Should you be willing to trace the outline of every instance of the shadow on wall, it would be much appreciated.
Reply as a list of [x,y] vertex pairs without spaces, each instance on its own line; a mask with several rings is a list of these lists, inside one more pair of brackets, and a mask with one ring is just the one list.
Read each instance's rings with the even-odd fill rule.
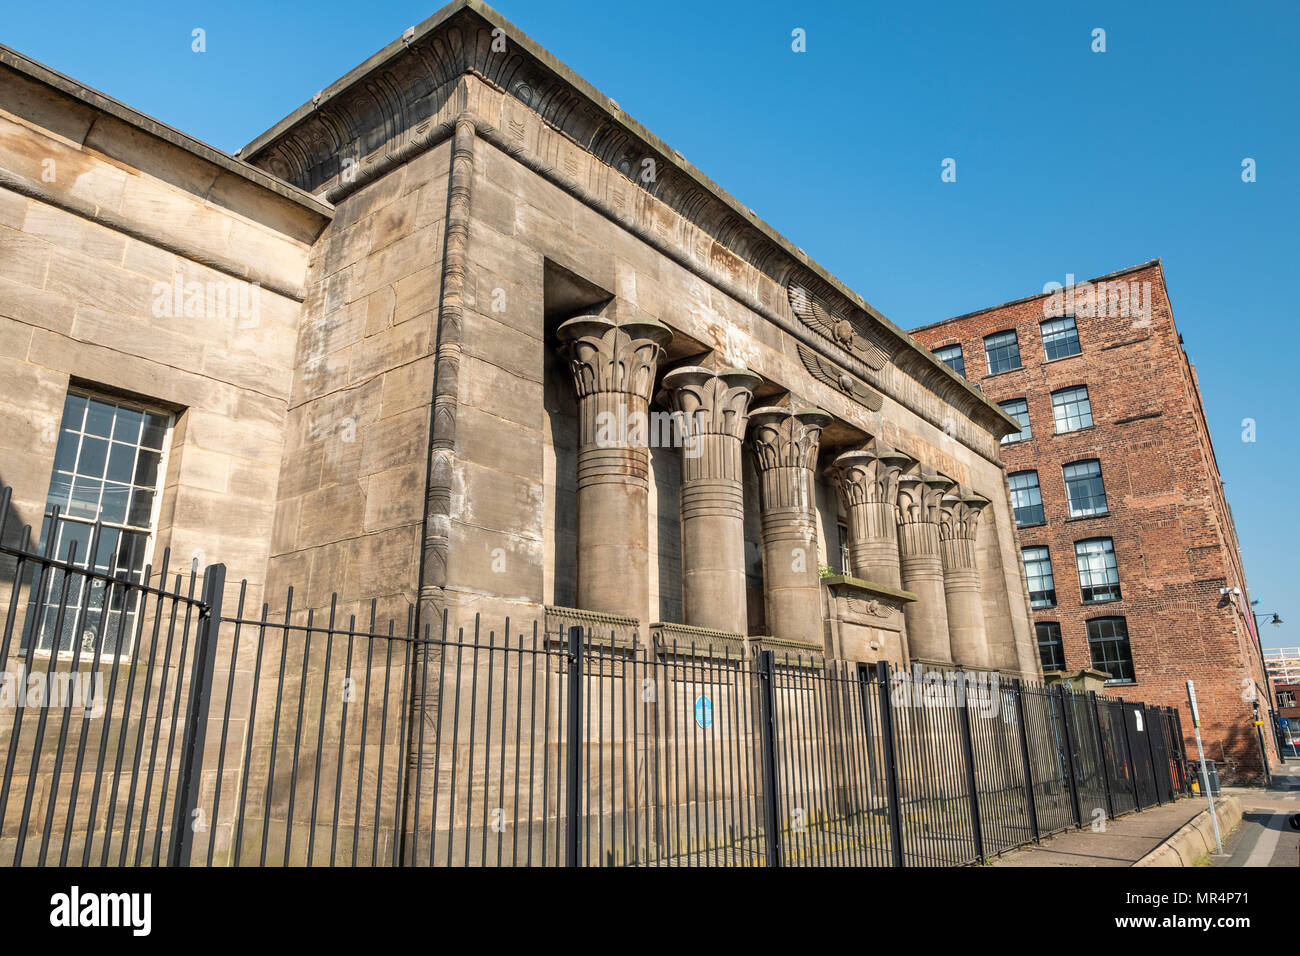
[[[682,548],[680,514],[681,452],[676,448],[651,447],[650,452],[650,465],[655,487],[657,518],[655,532],[655,543],[658,575],[657,588],[658,600],[656,609],[659,621],[676,622],[684,620],[682,588]],[[666,408],[652,404],[651,412],[667,412]]]

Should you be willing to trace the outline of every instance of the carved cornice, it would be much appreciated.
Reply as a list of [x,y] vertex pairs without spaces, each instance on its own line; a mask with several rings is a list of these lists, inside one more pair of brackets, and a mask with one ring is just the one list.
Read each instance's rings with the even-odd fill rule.
[[[447,6],[325,90],[241,151],[248,161],[333,202],[448,137],[452,118],[479,102],[464,81],[470,75],[506,97],[500,109],[483,99],[490,112],[474,118],[481,136],[630,230],[798,339],[844,351],[837,363],[871,381],[889,360],[914,379],[931,370],[922,383],[999,435],[1017,427],[971,386],[949,372],[921,346],[638,123],[493,10],[474,0]],[[637,192],[651,196],[702,238],[684,256],[661,221],[647,225]],[[591,192],[596,177],[562,154],[570,142],[616,173]],[[530,110],[564,142],[532,142],[519,110]],[[992,461],[996,459],[996,445],[973,434],[960,436]],[[777,308],[760,276],[787,290],[794,300]],[[796,301],[806,315],[794,316]]]

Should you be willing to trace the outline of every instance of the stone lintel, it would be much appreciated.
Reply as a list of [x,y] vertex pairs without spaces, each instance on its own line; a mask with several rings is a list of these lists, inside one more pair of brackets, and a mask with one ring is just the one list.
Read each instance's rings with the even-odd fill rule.
[[901,588],[896,588],[847,575],[832,575],[821,579],[837,596],[841,594],[854,594],[861,592],[883,598],[892,603],[904,604],[916,601],[918,597],[915,593]]

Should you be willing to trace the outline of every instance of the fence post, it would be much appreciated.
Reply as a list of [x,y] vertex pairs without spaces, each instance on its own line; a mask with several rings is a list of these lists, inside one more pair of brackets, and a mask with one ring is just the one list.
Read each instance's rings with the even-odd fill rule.
[[[169,866],[189,866],[193,847],[195,824],[194,815],[199,805],[207,723],[207,707],[210,702],[215,657],[222,617],[222,602],[226,571],[225,565],[217,564],[206,567],[189,685],[190,693],[187,705],[170,842],[167,862]],[[209,833],[213,835],[214,820],[208,822]]]
[[969,691],[966,680],[966,672],[962,671],[962,693],[958,708],[959,723],[965,760],[966,778],[969,797],[972,830],[977,860],[983,861],[986,855],[983,841],[977,784],[975,775],[973,746],[967,695]]
[[1013,689],[1017,715],[1018,732],[1025,774],[1025,790],[1029,816],[1034,842],[1041,842],[1040,830],[1034,798],[1032,766],[1027,738],[1027,732],[1021,679],[1013,679]]
[[1097,752],[1102,771],[1108,818],[1114,819],[1114,808],[1111,782],[1108,770],[1103,733],[1099,715],[1099,711],[1096,691],[1090,691],[1089,694],[1097,741]]
[[1077,826],[1080,830],[1084,827],[1082,809],[1077,778],[1077,769],[1074,757],[1074,741],[1070,726],[1071,713],[1067,713],[1067,700],[1065,684],[1059,684],[1057,695],[1060,701],[1061,709],[1062,733],[1065,748],[1067,767],[1069,778],[1068,783]]
[[1127,706],[1123,697],[1119,697],[1120,713],[1123,728],[1129,768],[1134,790],[1135,810],[1142,810],[1140,790],[1131,734],[1129,726]]
[[760,739],[762,758],[763,788],[763,803],[766,863],[767,867],[781,867],[782,853],[778,799],[775,730],[774,652],[768,650],[760,650],[757,659],[757,673],[759,680],[760,722]]
[[[1157,805],[1163,805],[1156,755],[1154,747],[1152,729],[1145,703],[1141,702],[1137,705],[1141,709],[1143,729],[1146,736],[1152,771],[1152,782]],[[1166,775],[1168,769],[1166,765],[1164,769]]]
[[901,804],[899,790],[899,780],[890,689],[889,665],[887,661],[881,660],[876,664],[881,716],[881,730],[884,767],[885,772],[892,862],[895,867],[905,867],[902,837]]
[[1180,789],[1185,794],[1189,794],[1191,789],[1187,763],[1185,742],[1181,725],[1181,716],[1179,708],[1170,708],[1174,724],[1174,730],[1177,735],[1176,739],[1180,779]]
[[566,867],[579,867],[581,820],[581,796],[580,785],[582,720],[583,630],[582,626],[571,626],[568,630],[567,654],[568,658],[567,733],[568,747],[566,757]]

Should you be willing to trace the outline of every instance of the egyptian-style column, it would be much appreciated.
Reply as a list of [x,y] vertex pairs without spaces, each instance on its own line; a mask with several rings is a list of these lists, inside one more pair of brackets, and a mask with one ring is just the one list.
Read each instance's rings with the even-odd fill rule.
[[860,578],[895,588],[901,587],[898,535],[898,485],[900,473],[913,462],[909,457],[877,441],[872,449],[850,451],[837,456],[830,469],[844,510],[848,517],[849,535],[848,547],[853,574]]
[[746,583],[745,579],[742,447],[753,392],[762,378],[739,368],[715,370],[695,365],[673,370],[664,376],[663,387],[678,424],[682,450],[681,509],[684,619],[688,625],[742,634],[747,633]]
[[953,481],[933,473],[902,475],[899,480],[899,540],[901,559],[901,579],[903,587],[917,595],[917,600],[905,607],[909,656],[913,660],[935,663],[951,663],[953,659],[949,635],[939,528],[942,495],[953,485]]
[[672,331],[651,318],[617,323],[601,315],[583,315],[565,321],[557,330],[563,353],[570,363],[579,402],[579,446],[577,458],[577,602],[582,609],[645,619],[649,611],[648,548],[649,403],[658,364]]
[[819,643],[824,640],[821,606],[817,542],[814,471],[821,431],[833,418],[818,408],[763,407],[750,413],[750,445],[755,459],[759,481],[767,632],[776,637]]
[[959,487],[954,487],[941,501],[940,534],[945,596],[952,652],[955,663],[964,668],[986,670],[992,664],[987,640],[976,557],[975,542],[979,516],[990,500],[978,495],[967,493]]

